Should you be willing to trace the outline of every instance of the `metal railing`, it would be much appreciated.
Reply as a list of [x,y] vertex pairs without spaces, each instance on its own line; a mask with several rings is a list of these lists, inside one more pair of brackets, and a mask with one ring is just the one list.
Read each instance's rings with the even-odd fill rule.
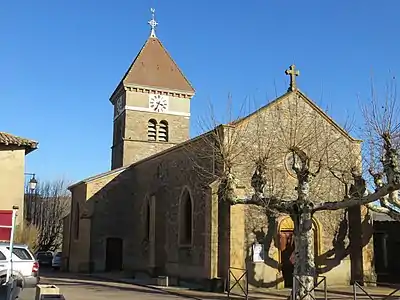
[[[228,299],[230,299],[231,293],[231,292],[235,286],[239,286],[241,290],[246,300],[247,300],[249,295],[248,290],[248,273],[246,269],[243,269],[231,267],[228,270],[227,285],[226,287]],[[240,271],[242,274],[238,277],[236,277],[233,271]],[[244,285],[242,285],[241,280],[245,280],[245,281]],[[232,281],[231,279],[233,277],[233,284],[232,286]]]
[[357,300],[357,288],[361,290],[363,292],[362,294],[366,295],[369,299],[374,300],[378,300],[376,299],[383,300],[389,299],[400,290],[400,285],[396,285],[390,284],[379,283],[380,286],[389,288],[393,289],[388,295],[380,296],[372,295],[366,291],[363,285],[362,284],[371,284],[375,285],[378,283],[374,282],[369,282],[363,281],[361,285],[361,283],[355,281],[353,285],[353,296],[354,300]]
[[[324,299],[327,300],[327,286],[326,277],[324,276],[317,276],[314,281],[314,285],[312,289],[309,290],[303,285],[298,276],[294,275],[296,276],[293,276],[293,285],[291,293],[288,299],[297,300],[302,300],[308,296],[315,300],[316,300],[316,298],[314,294],[318,286],[323,285]],[[296,295],[297,289],[297,285],[305,290],[305,294],[301,296],[302,297]]]

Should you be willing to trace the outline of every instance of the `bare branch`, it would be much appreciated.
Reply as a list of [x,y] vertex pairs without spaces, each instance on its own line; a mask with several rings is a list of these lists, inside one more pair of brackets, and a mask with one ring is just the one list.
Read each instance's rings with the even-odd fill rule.
[[62,242],[63,222],[63,218],[68,214],[71,200],[69,192],[67,190],[67,183],[63,180],[55,180],[57,181],[39,182],[37,186],[34,194],[28,194],[26,200],[26,218],[28,223],[36,227],[38,231],[37,240],[38,248],[43,251],[56,250],[60,247]]
[[335,210],[347,208],[354,206],[365,205],[369,203],[374,202],[389,194],[394,190],[400,190],[400,184],[396,185],[390,184],[385,185],[385,186],[373,193],[363,197],[359,197],[355,196],[349,198],[342,201],[336,201],[330,202],[330,201],[318,203],[314,208],[314,212],[322,210]]

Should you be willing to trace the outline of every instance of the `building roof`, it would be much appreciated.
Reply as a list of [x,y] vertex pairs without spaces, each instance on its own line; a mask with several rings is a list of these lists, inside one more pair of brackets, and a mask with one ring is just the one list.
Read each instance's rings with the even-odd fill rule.
[[4,132],[0,132],[0,145],[11,146],[15,146],[23,148],[25,148],[27,154],[37,149],[38,143],[38,142],[28,139],[17,136]]
[[395,220],[386,214],[382,213],[375,212],[371,212],[373,221],[376,222],[397,222],[399,221]]
[[[122,85],[135,85],[143,87],[150,87],[190,93],[194,93],[194,89],[184,75],[172,58],[166,50],[159,39],[155,37],[149,37],[144,45],[123,77],[121,81]],[[121,83],[117,86],[120,87]]]
[[68,187],[68,191],[69,189],[70,191],[77,186],[78,186],[85,183],[86,184],[109,175],[116,174],[120,173],[126,170],[129,166],[128,164],[127,166],[123,166],[119,168],[114,169],[109,171],[98,174],[87,178],[75,183]]

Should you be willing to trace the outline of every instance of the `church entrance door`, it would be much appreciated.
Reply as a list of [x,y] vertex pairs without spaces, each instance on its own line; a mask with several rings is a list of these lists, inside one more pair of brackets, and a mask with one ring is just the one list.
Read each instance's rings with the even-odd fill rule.
[[120,238],[107,238],[106,245],[106,267],[105,269],[107,272],[112,271],[118,271],[122,270],[123,248],[123,240]]
[[[294,226],[293,222],[289,216],[281,220],[278,227],[280,255],[279,259],[280,261],[280,271],[282,276],[283,282],[282,284],[277,283],[281,288],[284,287],[289,288],[293,286],[293,277],[295,257],[295,248],[294,237],[293,232]],[[319,227],[317,221],[313,218],[313,227],[312,227],[314,239],[314,255],[315,261],[316,275],[318,275],[318,256],[320,255],[319,246]]]
[[280,236],[281,258],[281,266],[282,274],[284,282],[284,287],[289,288],[293,286],[293,282],[294,260],[294,254],[295,246],[293,238],[293,231],[281,231]]

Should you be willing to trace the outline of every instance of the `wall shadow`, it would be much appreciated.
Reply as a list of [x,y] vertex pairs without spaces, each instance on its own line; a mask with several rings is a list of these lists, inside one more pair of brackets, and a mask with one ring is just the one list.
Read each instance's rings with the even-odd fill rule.
[[[354,228],[354,218],[349,220],[348,212],[346,211],[346,216],[340,222],[336,233],[332,240],[332,244],[331,248],[317,255],[315,259],[316,265],[316,275],[324,276],[324,274],[339,266],[344,259],[351,256],[352,253],[357,253],[360,257],[353,258],[357,267],[352,267],[352,281],[355,280],[362,282],[363,278],[358,275],[363,271],[356,268],[362,267],[362,252],[357,251],[367,246],[373,235],[372,223],[370,214],[367,214],[361,222],[361,217],[358,228]],[[278,225],[276,216],[268,216],[267,234],[262,230],[252,230],[257,242],[264,245],[264,264],[275,270],[278,275],[279,271],[281,274],[277,279],[269,282],[265,282],[261,279],[257,279],[256,264],[252,262],[252,251],[248,249],[246,259],[246,266],[248,266],[248,282],[255,287],[266,288],[271,288],[275,287],[284,280],[281,272],[282,268],[281,263],[269,255],[272,246],[278,248],[279,242],[277,232]],[[362,233],[359,238],[354,238],[354,234],[348,233],[351,229]],[[346,238],[349,237],[349,241],[346,246]],[[353,222],[353,227],[348,223]],[[251,245],[247,248],[251,249]]]

